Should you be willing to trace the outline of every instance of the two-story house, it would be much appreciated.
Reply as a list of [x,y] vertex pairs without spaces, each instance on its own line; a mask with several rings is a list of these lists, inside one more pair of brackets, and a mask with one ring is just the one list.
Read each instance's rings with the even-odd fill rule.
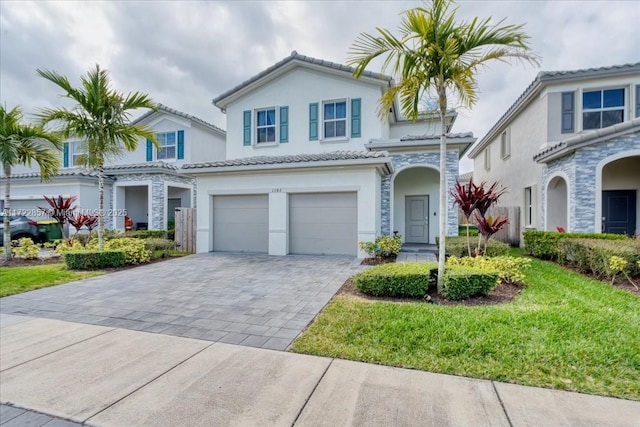
[[[166,229],[168,222],[172,219],[175,207],[195,207],[195,179],[183,173],[180,168],[184,164],[203,159],[212,160],[225,159],[225,132],[213,125],[193,116],[159,104],[157,111],[150,111],[137,119],[133,123],[147,126],[155,132],[159,143],[158,149],[150,141],[140,140],[137,149],[131,152],[124,151],[122,157],[109,159],[109,163],[105,168],[105,219],[107,228],[124,229],[125,214],[131,219],[135,228]],[[77,196],[76,206],[83,212],[97,213],[98,205],[97,174],[82,167],[77,162],[78,156],[83,154],[84,146],[82,141],[66,141],[61,156],[61,167],[58,175],[47,182],[41,182],[37,165],[13,168],[11,187],[11,212],[36,218],[41,215],[36,206],[48,206],[42,196]]]
[[468,156],[474,159],[474,181],[498,181],[509,189],[501,200],[501,205],[521,207],[520,223],[526,228],[555,231],[559,227],[572,232],[608,232],[632,235],[640,231],[640,63],[572,71],[541,72],[524,92],[470,152]]
[[[297,254],[319,254],[364,255],[358,248],[358,241],[371,241],[381,234],[400,233],[405,242],[434,243],[438,234],[439,196],[439,124],[436,116],[426,115],[415,123],[404,119],[396,106],[381,120],[378,115],[379,98],[394,83],[391,77],[367,71],[360,79],[353,78],[353,68],[293,53],[286,58],[214,99],[213,103],[227,115],[227,160],[183,165],[183,171],[197,178],[197,248],[198,252],[219,251],[244,251],[276,255]],[[452,134],[448,142],[447,161],[448,187],[452,187],[457,177],[459,159],[475,140],[472,134]],[[457,235],[457,212],[450,197],[447,231]],[[453,125],[456,115],[451,112],[448,127]]]

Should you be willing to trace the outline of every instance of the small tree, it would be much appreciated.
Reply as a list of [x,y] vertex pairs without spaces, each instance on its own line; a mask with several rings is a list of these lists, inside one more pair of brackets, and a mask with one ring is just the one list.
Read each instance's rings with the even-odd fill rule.
[[47,215],[53,218],[57,221],[63,236],[65,236],[64,229],[64,225],[69,222],[69,219],[72,218],[73,214],[77,207],[73,203],[77,200],[77,196],[71,196],[67,198],[63,197],[62,195],[49,197],[43,195],[43,197],[50,207],[46,208],[38,206],[38,208]]

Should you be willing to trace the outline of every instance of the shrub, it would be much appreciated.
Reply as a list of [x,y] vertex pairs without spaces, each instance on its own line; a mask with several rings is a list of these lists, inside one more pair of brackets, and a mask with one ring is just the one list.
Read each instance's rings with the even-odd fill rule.
[[494,271],[462,266],[451,266],[445,269],[443,280],[443,286],[442,295],[447,298],[453,300],[459,300],[478,295],[486,295],[495,287],[498,282],[498,273]]
[[79,240],[73,239],[69,240],[63,239],[64,240],[59,240],[55,242],[55,251],[61,255],[67,252],[72,251],[80,251],[84,249],[85,245]]
[[465,257],[459,258],[451,255],[446,262],[446,266],[458,266],[478,268],[482,270],[497,271],[499,283],[505,282],[514,283],[523,281],[525,277],[524,271],[529,268],[531,262],[530,259],[519,257],[502,256],[494,257]]
[[77,241],[81,243],[84,247],[90,241],[92,237],[91,234],[80,233],[76,233],[72,238],[73,241]]
[[150,238],[154,238],[167,239],[167,231],[163,230],[134,230],[132,231],[126,232],[126,237],[131,238],[145,239]]
[[21,238],[17,240],[17,247],[12,248],[12,252],[15,256],[31,260],[37,259],[40,253],[41,246],[33,242],[32,238]]
[[69,251],[64,254],[64,260],[68,268],[72,269],[91,270],[105,268],[116,268],[125,265],[125,255],[124,251],[107,250],[103,251]]
[[148,238],[144,240],[146,249],[150,251],[163,250],[163,251],[168,250],[175,250],[176,246],[176,242],[171,240],[158,238]]
[[599,233],[565,233],[546,231],[538,231],[531,230],[523,232],[525,248],[529,254],[535,257],[543,259],[557,259],[561,257],[558,242],[562,239],[572,238],[574,239],[578,238],[583,239],[622,240],[629,239],[623,235]]
[[[131,238],[117,238],[104,242],[104,250],[122,250],[125,254],[125,264],[131,265],[135,265],[149,262],[151,258],[151,252],[146,248],[145,241],[141,239]],[[96,250],[98,247],[97,239],[92,239],[86,247],[89,250]]]
[[611,265],[611,259],[622,258],[626,263],[627,272],[631,276],[640,275],[640,269],[638,265],[640,258],[640,241],[631,239],[617,240],[616,241],[596,239],[577,239],[562,239],[559,243],[559,251],[563,254],[562,259],[579,269],[580,271],[593,274],[597,277],[610,277],[614,269]]
[[[476,237],[479,235],[479,231],[476,225],[474,224],[469,224],[469,236],[472,237]],[[458,235],[466,237],[467,233],[467,226],[463,224],[464,225],[459,225],[458,230]]]
[[[468,256],[468,248],[466,236],[448,236],[445,241],[445,247],[446,254],[450,256],[461,257]],[[504,256],[508,254],[509,250],[509,245],[505,243],[494,240],[489,240],[487,244],[487,251],[486,256],[492,257],[499,256]]]
[[362,292],[369,295],[378,296],[403,297],[419,298],[424,296],[429,288],[429,284],[432,271],[437,271],[437,264],[433,263],[391,263],[380,265],[354,275],[351,280],[353,285]]
[[371,258],[382,257],[393,257],[397,256],[401,249],[402,245],[401,235],[395,235],[393,236],[381,236],[376,238],[375,242],[359,242],[360,249],[368,254]]

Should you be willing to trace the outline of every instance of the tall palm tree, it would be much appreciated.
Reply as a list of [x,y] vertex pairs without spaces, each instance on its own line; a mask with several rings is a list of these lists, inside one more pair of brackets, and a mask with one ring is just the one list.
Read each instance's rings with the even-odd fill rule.
[[477,84],[475,76],[481,66],[492,60],[522,60],[537,64],[537,57],[530,53],[529,38],[522,30],[523,25],[503,25],[503,20],[493,25],[492,18],[459,22],[455,20],[456,8],[451,10],[452,0],[433,0],[420,7],[405,11],[402,16],[398,37],[387,30],[378,28],[376,35],[361,33],[350,48],[348,64],[355,66],[354,77],[360,77],[370,62],[379,57],[384,57],[383,72],[391,68],[393,75],[399,78],[399,83],[384,93],[380,100],[379,116],[387,120],[389,110],[399,97],[401,111],[409,118],[416,121],[420,113],[419,107],[426,97],[435,97],[441,124],[440,147],[439,265],[438,272],[438,290],[442,291],[442,279],[444,271],[447,204],[446,141],[447,137],[446,114],[450,104],[456,96],[461,105],[469,108],[475,104]]
[[4,106],[0,106],[0,163],[3,167],[5,182],[3,218],[4,222],[4,235],[3,239],[5,258],[8,262],[11,258],[10,211],[10,195],[12,167],[18,165],[30,165],[34,161],[39,165],[41,179],[46,180],[58,173],[59,163],[59,151],[62,145],[58,136],[38,126],[21,123],[23,116],[19,106],[8,111]]
[[81,84],[79,88],[72,87],[67,78],[53,71],[37,69],[38,74],[57,85],[65,92],[65,96],[77,104],[70,110],[63,108],[43,109],[38,116],[43,124],[53,122],[61,125],[61,133],[66,138],[78,138],[84,141],[86,153],[77,159],[79,164],[97,170],[99,195],[98,234],[99,250],[103,250],[104,212],[104,166],[109,159],[122,155],[124,150],[133,151],[137,148],[138,138],[145,138],[157,143],[154,133],[148,127],[130,124],[131,111],[140,108],[156,109],[156,106],[149,96],[140,92],[128,93],[126,96],[112,88],[109,73],[96,65],[94,69],[89,70],[86,75],[81,77]]

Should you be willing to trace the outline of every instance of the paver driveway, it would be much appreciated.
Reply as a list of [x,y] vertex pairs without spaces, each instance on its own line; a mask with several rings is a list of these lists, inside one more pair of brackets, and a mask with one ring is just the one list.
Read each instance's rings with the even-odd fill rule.
[[272,349],[284,350],[325,305],[349,276],[360,269],[359,260],[351,258],[291,256],[282,257],[220,254],[201,254],[149,265],[54,287],[38,290],[0,299],[0,313],[19,314],[101,325]]

